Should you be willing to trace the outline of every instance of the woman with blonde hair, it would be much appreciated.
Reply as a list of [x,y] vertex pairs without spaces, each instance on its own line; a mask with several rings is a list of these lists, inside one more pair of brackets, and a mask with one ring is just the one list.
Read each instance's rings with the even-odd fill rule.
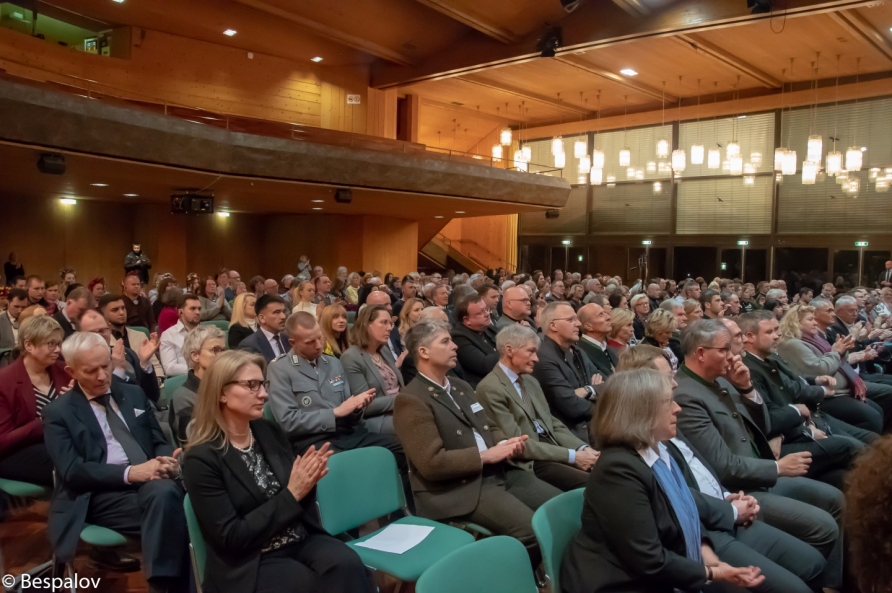
[[690,324],[695,321],[702,319],[704,315],[701,304],[697,300],[691,299],[684,299],[683,304],[684,310],[687,317],[687,323]]
[[322,310],[321,319],[319,325],[326,343],[323,353],[339,358],[350,346],[348,338],[348,324],[346,310],[341,304],[335,304],[326,307]]
[[650,312],[650,302],[645,292],[632,297],[630,301],[630,308],[635,316],[633,322],[634,333],[636,340],[640,342],[645,336],[645,324],[647,317]]
[[628,345],[635,345],[634,330],[633,326],[634,314],[629,310],[615,308],[610,311],[611,330],[608,336],[608,348],[612,353],[615,360]]
[[321,318],[322,311],[324,307],[324,303],[315,304],[313,303],[316,293],[315,283],[310,280],[301,280],[298,284],[291,289],[290,295],[291,301],[294,305],[292,308],[292,314],[300,311],[304,311],[316,316],[317,320]]
[[342,542],[328,535],[318,522],[315,504],[315,485],[327,472],[327,463],[331,453],[327,443],[317,450],[312,445],[303,456],[295,458],[286,435],[276,423],[262,418],[267,396],[263,357],[242,351],[228,351],[218,356],[208,368],[197,393],[189,442],[186,447],[183,476],[193,509],[206,542],[207,556],[202,589],[208,593],[229,591],[294,593],[306,591],[371,593],[376,590],[371,576],[356,553]]
[[673,337],[673,333],[677,327],[678,321],[670,310],[658,308],[647,317],[645,330],[646,334],[643,343],[657,347],[665,351],[671,364],[673,371],[677,371],[680,360],[684,360],[679,356],[681,349],[679,340]]
[[347,303],[351,305],[358,305],[358,291],[360,287],[361,279],[360,275],[355,272],[351,272],[347,277],[346,281],[347,285],[344,290],[344,298]]
[[410,298],[405,303],[401,309],[400,314],[398,331],[403,348],[405,351],[405,337],[410,329],[418,322],[425,307],[423,300],[416,298]]
[[255,309],[256,297],[253,293],[245,292],[238,295],[233,302],[232,311],[228,334],[228,340],[229,348],[233,350],[237,349],[242,340],[254,333],[258,327],[256,319],[257,315]]

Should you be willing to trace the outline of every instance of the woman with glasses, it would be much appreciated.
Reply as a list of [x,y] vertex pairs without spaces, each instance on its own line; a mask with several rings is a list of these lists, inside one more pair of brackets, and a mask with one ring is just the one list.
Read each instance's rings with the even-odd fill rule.
[[202,282],[200,292],[198,293],[201,306],[201,321],[216,320],[230,320],[232,311],[229,304],[225,299],[224,288],[218,287],[214,277],[208,276]]
[[405,358],[407,350],[395,360],[388,346],[388,339],[393,327],[390,312],[384,305],[365,306],[359,314],[352,329],[351,340],[353,345],[342,354],[340,361],[346,372],[351,394],[356,395],[371,389],[375,389],[375,397],[369,404],[365,413],[365,422],[370,432],[390,434],[394,434],[393,423],[393,409],[395,397],[404,385],[403,378],[399,368]]
[[45,446],[41,419],[43,408],[70,387],[71,378],[65,369],[65,364],[60,355],[63,332],[58,322],[51,317],[42,315],[32,317],[22,322],[19,329],[17,346],[20,356],[10,365],[0,370],[0,478],[51,486],[53,467]]
[[176,390],[172,397],[170,424],[180,443],[186,443],[188,439],[188,427],[192,417],[196,398],[202,379],[211,363],[225,350],[225,333],[214,325],[200,325],[188,332],[184,338],[183,347],[183,355],[189,367],[188,376],[184,384]]
[[239,592],[274,593],[295,593],[309,591],[320,593],[373,593],[376,589],[373,579],[357,554],[342,542],[328,535],[319,523],[315,506],[315,485],[327,472],[327,461],[331,454],[327,443],[318,450],[311,446],[305,454],[295,459],[286,435],[277,424],[263,419],[263,407],[267,399],[264,358],[242,351],[229,351],[220,355],[207,369],[196,399],[191,439],[186,447],[183,477],[196,518],[207,545],[207,556],[202,588],[206,593]]
[[646,334],[645,325],[647,317],[650,312],[650,303],[646,294],[642,293],[634,295],[630,302],[630,307],[635,316],[633,322],[634,335],[637,341],[643,340]]

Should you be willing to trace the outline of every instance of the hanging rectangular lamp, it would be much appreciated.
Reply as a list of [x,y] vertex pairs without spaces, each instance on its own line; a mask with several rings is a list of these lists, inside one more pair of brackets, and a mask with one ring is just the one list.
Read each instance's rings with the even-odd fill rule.
[[691,145],[691,164],[696,165],[702,165],[704,160],[704,146],[699,144]]

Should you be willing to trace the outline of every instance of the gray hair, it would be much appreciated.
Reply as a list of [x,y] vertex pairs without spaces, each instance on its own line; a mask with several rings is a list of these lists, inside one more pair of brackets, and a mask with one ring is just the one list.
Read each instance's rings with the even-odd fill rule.
[[710,346],[714,343],[719,335],[726,335],[731,340],[731,332],[723,322],[719,320],[715,320],[701,319],[689,324],[681,333],[680,339],[683,353],[687,356],[693,354],[698,347]]
[[436,287],[438,285],[430,281],[430,283],[424,285],[423,289],[422,290],[422,294],[427,297],[430,297],[432,289]]
[[786,291],[779,289],[770,289],[766,295],[766,299],[770,299],[779,300],[781,297],[786,296]]
[[503,292],[507,289],[516,286],[515,282],[511,280],[506,280],[501,286],[501,288]]
[[457,303],[463,298],[471,295],[476,293],[476,289],[468,284],[460,284],[453,289],[453,303]]
[[419,320],[406,334],[405,339],[407,349],[414,362],[418,363],[418,350],[422,347],[430,347],[436,336],[443,332],[449,333],[449,325],[445,322],[433,320]]
[[182,354],[189,368],[194,370],[196,367],[192,360],[191,355],[192,352],[200,351],[206,341],[210,339],[220,338],[225,340],[225,336],[224,332],[214,325],[199,325],[189,331],[184,338],[182,349]]
[[447,322],[448,324],[448,314],[439,306],[434,305],[424,308],[418,321],[426,320],[430,321]]
[[835,306],[836,310],[847,305],[857,305],[857,302],[855,298],[849,295],[843,295],[837,299]]
[[64,341],[61,348],[63,357],[66,363],[70,367],[74,367],[77,358],[79,354],[101,347],[110,355],[109,346],[105,338],[99,334],[90,332],[76,332]]
[[507,347],[510,346],[516,350],[532,342],[538,343],[538,338],[535,332],[531,329],[522,325],[513,323],[500,331],[497,335],[496,342],[499,355],[504,356]]
[[564,306],[569,307],[572,311],[572,306],[567,302],[557,301],[548,304],[542,311],[540,318],[540,326],[543,332],[547,332],[552,321],[554,321],[557,316],[557,309]]
[[819,297],[812,300],[812,301],[808,304],[816,309],[826,307],[833,308],[833,303],[831,300],[821,297]]
[[661,302],[658,309],[663,309],[670,312],[674,312],[675,307],[682,307],[684,306],[674,299],[668,299]]

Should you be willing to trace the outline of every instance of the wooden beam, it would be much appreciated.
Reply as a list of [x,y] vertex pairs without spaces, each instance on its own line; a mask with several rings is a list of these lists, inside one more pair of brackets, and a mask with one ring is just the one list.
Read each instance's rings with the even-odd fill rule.
[[864,42],[878,51],[888,59],[892,60],[892,44],[886,36],[882,34],[856,10],[845,10],[830,14],[833,19],[837,23],[857,40]]
[[[645,17],[634,18],[613,2],[595,1],[584,2],[570,17],[558,22],[562,28],[564,46],[559,50],[558,55],[614,45],[651,37],[665,37],[742,25],[778,17],[791,18],[827,13],[873,5],[878,0],[785,0],[784,10],[768,14],[752,14],[743,0],[677,0]],[[541,53],[535,49],[541,32],[537,31],[528,35],[518,44],[506,45],[484,36],[469,36],[448,49],[434,53],[422,63],[408,68],[386,63],[373,64],[371,86],[375,88],[401,87],[410,83],[454,77],[538,59]]]
[[383,59],[401,66],[414,66],[415,60],[408,55],[380,45],[371,41],[352,35],[270,4],[262,0],[233,0],[237,3],[267,14],[292,22],[327,38]]
[[483,120],[502,122],[511,121],[527,122],[531,120],[530,116],[516,114],[512,112],[507,115],[500,115],[485,112],[463,106],[458,106],[450,103],[446,103],[423,97],[420,100],[422,105],[458,113],[470,117]]
[[647,16],[651,14],[651,10],[639,0],[613,0],[614,3],[634,17],[643,16]]
[[[635,81],[629,78],[595,65],[580,57],[570,54],[562,54],[555,57],[554,60],[586,72],[612,81],[632,90],[646,95],[659,100],[664,98],[663,91]],[[676,101],[678,97],[665,93],[665,100],[672,102]]]
[[416,0],[419,2],[455,20],[473,28],[498,41],[505,44],[515,44],[520,42],[521,38],[509,30],[477,14],[454,5],[448,0]]
[[763,86],[770,88],[781,88],[782,82],[762,71],[738,57],[694,34],[680,34],[671,38],[676,40],[684,46],[710,58],[740,73],[756,80]]
[[491,80],[477,74],[467,74],[469,75],[459,76],[459,80],[512,95],[521,99],[533,101],[550,105],[559,109],[582,115],[594,115],[595,112],[582,107],[579,107],[557,99],[541,95],[522,89]]

